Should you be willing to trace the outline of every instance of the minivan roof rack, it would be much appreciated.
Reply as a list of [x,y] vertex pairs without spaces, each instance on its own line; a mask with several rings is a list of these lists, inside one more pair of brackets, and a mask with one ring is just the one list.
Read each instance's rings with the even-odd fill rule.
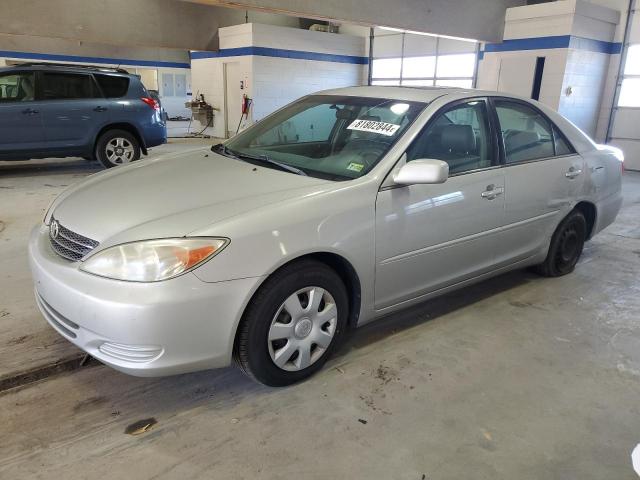
[[68,68],[107,71],[105,72],[130,73],[126,70],[118,67],[110,67],[93,65],[73,64],[67,63],[45,62],[28,62],[26,63],[22,63],[16,66],[28,67],[33,66],[59,67]]

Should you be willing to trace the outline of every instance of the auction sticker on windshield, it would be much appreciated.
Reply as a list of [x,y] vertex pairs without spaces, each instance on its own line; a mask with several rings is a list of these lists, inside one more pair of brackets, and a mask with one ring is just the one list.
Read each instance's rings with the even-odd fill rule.
[[348,126],[347,129],[367,132],[381,134],[387,136],[393,136],[400,127],[400,125],[393,124],[377,121],[357,119]]

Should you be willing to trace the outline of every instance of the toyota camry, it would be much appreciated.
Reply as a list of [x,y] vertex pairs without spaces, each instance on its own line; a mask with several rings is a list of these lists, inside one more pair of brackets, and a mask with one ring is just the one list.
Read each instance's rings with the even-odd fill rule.
[[598,145],[562,116],[540,103],[500,93],[446,88],[354,87],[309,95],[281,109],[222,144],[198,151],[138,162],[96,174],[59,195],[31,236],[29,249],[37,303],[47,321],[58,333],[107,365],[133,375],[156,376],[227,366],[234,360],[250,377],[274,387],[295,383],[318,371],[343,339],[346,331],[408,306],[510,270],[531,267],[549,278],[573,272],[585,242],[613,222],[621,206],[622,153],[615,148]]

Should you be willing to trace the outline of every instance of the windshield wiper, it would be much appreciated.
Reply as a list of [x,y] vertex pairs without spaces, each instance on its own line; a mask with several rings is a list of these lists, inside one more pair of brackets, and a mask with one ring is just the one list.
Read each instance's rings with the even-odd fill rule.
[[215,153],[219,153],[225,156],[232,158],[238,158],[236,154],[233,152],[227,147],[223,144],[221,143],[212,146],[211,151]]
[[277,167],[282,170],[304,176],[308,176],[307,173],[300,169],[271,159],[269,156],[265,155],[255,156],[242,153],[237,153],[238,157],[253,160],[261,161]]
[[308,176],[304,171],[295,167],[276,161],[265,155],[252,155],[234,151],[222,144],[218,144],[211,147],[211,150],[217,153],[220,153],[231,158],[257,161],[267,163],[277,167],[282,170],[304,176]]

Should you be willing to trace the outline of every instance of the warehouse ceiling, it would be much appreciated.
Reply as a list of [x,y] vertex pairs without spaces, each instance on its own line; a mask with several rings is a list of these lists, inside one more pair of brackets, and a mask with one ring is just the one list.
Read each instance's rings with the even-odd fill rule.
[[247,9],[256,9],[264,11],[331,21],[347,22],[370,26],[383,26],[423,32],[471,38],[479,40],[496,42],[502,39],[505,9],[526,4],[526,0],[397,0],[393,1],[331,0],[181,0],[187,2]]

